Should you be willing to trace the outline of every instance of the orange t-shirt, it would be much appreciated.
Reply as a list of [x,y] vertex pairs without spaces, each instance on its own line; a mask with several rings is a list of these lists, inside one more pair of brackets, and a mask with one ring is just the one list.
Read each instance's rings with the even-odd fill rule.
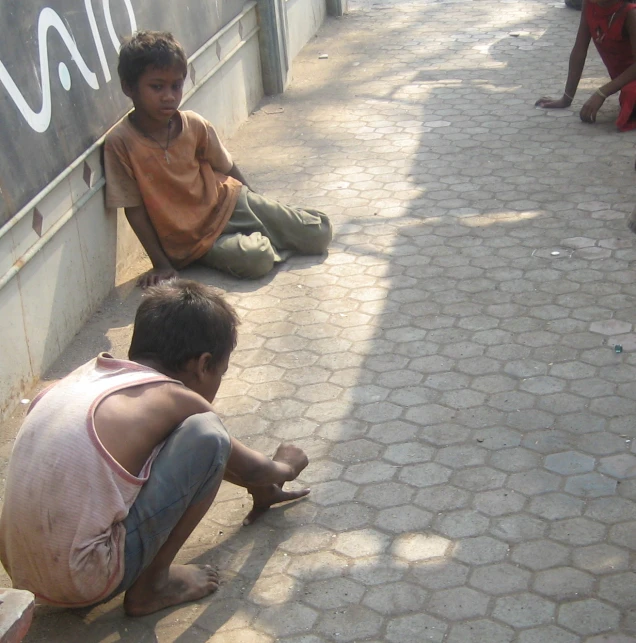
[[164,251],[176,268],[181,268],[198,259],[210,249],[226,225],[236,205],[242,184],[238,181],[224,174],[231,170],[233,163],[231,156],[221,142],[213,126],[201,116],[191,111],[176,112],[182,123],[182,129],[165,150],[155,141],[143,135],[126,118],[108,134],[104,148],[104,161],[106,177],[106,207],[132,207],[144,205]]

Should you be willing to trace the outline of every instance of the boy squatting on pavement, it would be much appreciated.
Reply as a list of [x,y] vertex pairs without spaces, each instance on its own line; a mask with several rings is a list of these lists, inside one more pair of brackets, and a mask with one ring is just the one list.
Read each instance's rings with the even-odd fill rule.
[[274,504],[303,497],[310,490],[285,491],[282,484],[295,479],[309,462],[304,452],[293,445],[280,445],[271,460],[230,437],[211,407],[236,342],[238,321],[234,310],[210,288],[192,281],[172,280],[148,290],[137,312],[128,360],[118,360],[104,352],[40,394],[34,400],[17,436],[8,469],[4,506],[0,520],[0,558],[16,588],[27,589],[46,602],[67,607],[93,606],[125,591],[124,608],[129,615],[138,616],[206,596],[218,588],[218,576],[209,566],[172,564],[176,555],[211,505],[223,479],[246,488],[253,498],[253,507],[243,523],[248,524]]
[[211,124],[195,112],[179,110],[188,62],[183,49],[170,33],[143,31],[134,34],[121,48],[118,69],[123,91],[133,101],[134,111],[110,132],[104,145],[107,207],[123,207],[130,224],[150,258],[154,268],[139,279],[139,285],[146,287],[176,276],[175,271],[195,262],[244,278],[259,278],[293,253],[322,254],[333,236],[327,215],[319,211],[285,206],[252,191]]

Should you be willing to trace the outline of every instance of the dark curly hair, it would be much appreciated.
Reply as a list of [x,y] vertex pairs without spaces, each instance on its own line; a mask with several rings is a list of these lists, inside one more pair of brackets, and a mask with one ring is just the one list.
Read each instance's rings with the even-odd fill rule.
[[183,48],[170,32],[148,31],[138,31],[125,40],[120,50],[118,66],[118,72],[121,83],[134,88],[143,72],[150,66],[162,69],[178,66],[183,68],[184,78],[187,74],[187,58]]
[[236,345],[239,320],[233,307],[213,288],[190,280],[174,279],[148,289],[136,313],[133,334],[129,351],[129,359],[134,360],[149,358],[157,361],[168,370],[177,373],[183,370],[189,361],[206,353],[211,354],[209,367],[214,367],[228,357]]

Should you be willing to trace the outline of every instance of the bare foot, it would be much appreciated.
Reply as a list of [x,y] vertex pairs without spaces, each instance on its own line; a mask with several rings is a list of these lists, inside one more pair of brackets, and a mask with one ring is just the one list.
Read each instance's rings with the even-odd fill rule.
[[143,616],[171,606],[199,599],[216,591],[219,585],[219,576],[209,565],[171,565],[167,575],[159,582],[144,582],[143,574],[125,594],[124,607],[126,614],[130,616]]

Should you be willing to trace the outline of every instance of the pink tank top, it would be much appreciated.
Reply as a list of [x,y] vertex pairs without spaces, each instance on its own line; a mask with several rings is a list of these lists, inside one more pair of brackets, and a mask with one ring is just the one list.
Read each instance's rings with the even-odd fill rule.
[[101,401],[113,392],[151,382],[171,382],[175,381],[151,369],[130,361],[115,359],[103,353],[36,397],[16,438],[8,469],[4,505],[0,522],[0,558],[16,588],[29,590],[46,602],[66,606],[80,606],[98,602],[114,591],[123,577],[123,557],[125,530],[122,523],[148,476],[152,464],[162,445],[155,449],[136,478],[116,462],[100,442],[94,427],[94,412]]

